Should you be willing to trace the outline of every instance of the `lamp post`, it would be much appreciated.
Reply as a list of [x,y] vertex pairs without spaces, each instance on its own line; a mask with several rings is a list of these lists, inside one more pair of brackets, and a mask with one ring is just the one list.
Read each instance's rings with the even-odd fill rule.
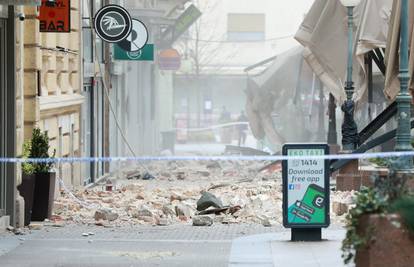
[[342,126],[342,143],[344,151],[351,151],[357,148],[359,142],[359,138],[357,126],[354,119],[354,113],[355,103],[353,99],[354,90],[352,78],[353,64],[353,25],[354,27],[353,18],[353,11],[354,7],[358,5],[361,0],[340,0],[343,6],[347,7],[348,21],[348,52],[347,75],[347,79],[345,85],[346,100],[343,104],[341,108],[344,113],[344,118]]
[[[398,125],[397,130],[395,151],[412,151],[411,138],[411,96],[408,90],[408,85],[410,77],[409,72],[408,52],[409,36],[408,24],[409,10],[408,0],[401,0],[401,6],[400,47],[400,66],[399,79],[401,88],[396,100],[398,107]],[[413,165],[412,157],[399,157],[396,163],[396,170],[403,171],[412,169]]]

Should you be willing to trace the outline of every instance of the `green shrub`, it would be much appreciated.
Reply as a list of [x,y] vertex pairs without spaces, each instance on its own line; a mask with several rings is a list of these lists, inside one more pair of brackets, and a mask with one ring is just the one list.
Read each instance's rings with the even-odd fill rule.
[[414,197],[412,196],[405,196],[395,201],[390,207],[390,212],[399,213],[404,221],[409,231],[413,234],[414,234]]
[[351,209],[346,217],[347,224],[346,225],[346,230],[347,230],[345,239],[342,242],[342,257],[344,260],[345,264],[349,264],[350,262],[354,260],[356,250],[363,248],[370,240],[371,236],[362,236],[358,234],[359,223],[361,216],[368,214],[380,214],[385,213],[387,206],[387,199],[383,196],[376,190],[372,188],[362,188],[361,191],[356,194],[355,207]]
[[394,159],[386,161],[386,166],[389,166],[389,175],[385,177],[378,176],[374,178],[374,188],[364,188],[356,194],[355,207],[351,209],[346,218],[347,223],[346,228],[347,232],[342,244],[343,258],[346,265],[354,259],[356,250],[363,248],[371,239],[372,228],[365,229],[366,234],[362,236],[358,234],[359,223],[361,216],[369,214],[378,214],[399,213],[410,231],[414,234],[414,197],[409,195],[406,185],[410,175],[396,172],[400,167],[399,162]]
[[388,167],[389,162],[386,159],[382,158],[372,158],[368,160],[370,162],[377,165],[377,166],[382,167]]
[[[33,131],[32,137],[31,141],[30,158],[54,158],[55,154],[55,149],[52,156],[49,156],[49,138],[46,132],[42,133],[40,129],[36,128]],[[34,167],[34,172],[37,173],[49,173],[53,166],[53,163],[49,162],[47,163],[31,163]]]
[[[23,164],[22,162],[22,170],[23,174],[27,175],[31,175],[34,173],[35,169],[33,164],[28,162],[24,162]],[[22,158],[25,159],[29,158],[31,150],[31,140],[24,142],[23,147],[23,153]]]

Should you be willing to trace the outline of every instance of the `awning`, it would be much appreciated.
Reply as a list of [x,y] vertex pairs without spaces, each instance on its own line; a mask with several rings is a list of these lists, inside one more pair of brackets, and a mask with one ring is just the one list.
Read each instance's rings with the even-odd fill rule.
[[[385,58],[387,67],[384,93],[389,99],[394,100],[399,92],[400,90],[400,83],[398,78],[399,70],[399,62],[400,34],[399,27],[400,29],[401,1],[399,0],[394,1],[393,9],[391,17],[390,27],[391,31],[389,33],[386,54]],[[414,88],[414,0],[409,0],[409,29],[410,37],[409,35],[410,45],[409,70],[411,75],[411,79],[409,85],[410,90],[413,94]]]
[[[272,144],[275,151],[280,150],[282,144],[287,141],[292,142],[297,142],[304,138],[304,132],[297,129],[303,129],[304,122],[302,120],[304,116],[301,112],[295,105],[294,101],[297,94],[297,90],[304,92],[306,90],[310,91],[312,87],[313,77],[312,72],[310,68],[303,59],[303,48],[299,46],[289,50],[282,54],[278,55],[271,65],[262,73],[258,75],[249,77],[248,82],[246,110],[250,126],[255,137],[259,139],[266,139]],[[278,114],[280,125],[274,125],[274,114]]]
[[[346,79],[347,57],[348,44],[347,39],[347,15],[346,8],[338,1],[316,0],[301,25],[295,37],[305,48],[304,53],[305,59],[327,88],[339,102],[343,102],[346,96],[343,88]],[[367,87],[366,74],[364,67],[364,54],[376,48],[385,48],[387,38],[388,26],[393,0],[363,0],[360,5],[355,8],[354,13],[354,20],[357,27],[354,36],[354,42],[355,52],[354,56],[353,79],[355,87],[355,100],[360,100]]]

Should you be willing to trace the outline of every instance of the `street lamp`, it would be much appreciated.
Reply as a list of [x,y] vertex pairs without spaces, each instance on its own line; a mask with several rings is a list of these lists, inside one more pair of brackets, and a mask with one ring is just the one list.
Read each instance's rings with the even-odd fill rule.
[[[411,138],[411,96],[408,90],[408,85],[410,77],[409,72],[409,66],[408,57],[409,53],[408,49],[409,39],[408,41],[409,33],[408,21],[409,13],[409,9],[408,0],[401,0],[401,9],[400,48],[400,68],[399,79],[401,88],[396,100],[398,107],[398,125],[397,130],[395,151],[412,151]],[[413,165],[412,157],[399,157],[396,163],[396,169],[400,171],[408,170],[412,169]]]
[[344,113],[344,118],[342,126],[342,143],[344,151],[352,151],[356,149],[359,143],[359,138],[357,126],[354,119],[354,113],[355,103],[353,99],[354,90],[352,78],[353,64],[353,25],[354,27],[353,18],[353,11],[354,7],[358,5],[362,0],[340,0],[341,4],[347,8],[348,18],[348,54],[347,75],[347,79],[345,85],[346,100],[341,108]]

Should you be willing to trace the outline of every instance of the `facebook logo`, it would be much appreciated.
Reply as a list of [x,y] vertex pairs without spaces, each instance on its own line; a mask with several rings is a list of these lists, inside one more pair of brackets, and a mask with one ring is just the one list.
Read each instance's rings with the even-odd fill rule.
[[288,190],[300,190],[301,188],[301,184],[289,184],[288,186]]

